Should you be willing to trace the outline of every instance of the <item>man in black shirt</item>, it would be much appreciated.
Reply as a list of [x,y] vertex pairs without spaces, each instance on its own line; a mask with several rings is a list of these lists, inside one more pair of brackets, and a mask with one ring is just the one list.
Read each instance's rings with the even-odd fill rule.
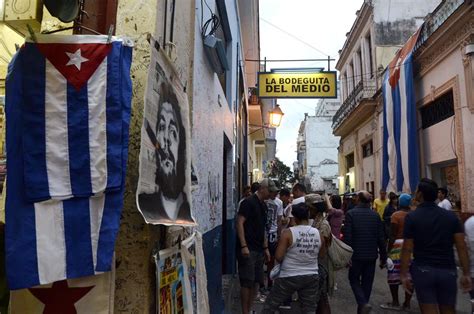
[[[461,222],[452,211],[447,211],[437,206],[435,202],[438,189],[437,183],[429,179],[422,179],[418,185],[415,197],[419,204],[416,210],[406,215],[404,230],[404,241],[401,256],[401,280],[406,290],[412,289],[412,280],[415,288],[420,308],[422,313],[450,313],[455,313],[455,309],[457,289],[457,272],[452,245],[456,246],[463,273],[460,281],[462,289],[466,292],[471,291],[471,282],[468,256]],[[409,275],[409,262],[412,252],[414,257],[410,272],[412,279]]]
[[241,248],[237,253],[239,274],[241,289],[241,295],[242,313],[249,313],[257,290],[257,285],[263,281],[263,267],[264,259],[270,260],[270,254],[268,248],[266,232],[267,212],[267,207],[264,201],[270,198],[270,193],[278,191],[277,187],[273,181],[268,179],[263,179],[260,183],[259,189],[253,194],[241,202],[237,218],[237,222],[238,248]]

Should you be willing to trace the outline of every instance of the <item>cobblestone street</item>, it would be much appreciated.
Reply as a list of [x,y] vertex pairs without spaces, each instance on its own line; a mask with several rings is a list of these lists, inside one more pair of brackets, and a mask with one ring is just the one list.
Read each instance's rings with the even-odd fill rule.
[[[347,279],[347,271],[341,271],[336,274],[337,289],[334,295],[330,300],[332,313],[336,314],[343,313],[349,314],[356,313],[356,303]],[[390,301],[390,296],[388,286],[385,279],[386,275],[386,270],[381,270],[377,268],[372,295],[371,297],[372,313],[377,314],[397,313],[399,311],[382,310],[379,305]],[[240,313],[240,304],[238,278],[232,279],[232,294],[227,296],[226,305],[226,313]],[[470,309],[469,296],[458,291],[457,313],[462,314],[470,314]],[[412,310],[404,313],[419,313],[415,295],[411,302]],[[300,313],[297,304],[294,303],[291,310],[282,310],[281,313]],[[261,313],[263,306],[261,302],[256,302],[254,308],[257,313]],[[401,288],[400,295],[402,297]]]

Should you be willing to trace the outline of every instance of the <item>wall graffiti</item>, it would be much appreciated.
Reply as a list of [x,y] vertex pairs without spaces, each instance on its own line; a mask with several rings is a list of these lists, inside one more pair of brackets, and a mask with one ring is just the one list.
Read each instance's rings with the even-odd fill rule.
[[220,174],[213,174],[209,171],[208,180],[208,192],[209,214],[209,220],[212,230],[216,225],[219,214],[219,209],[222,203],[222,192]]

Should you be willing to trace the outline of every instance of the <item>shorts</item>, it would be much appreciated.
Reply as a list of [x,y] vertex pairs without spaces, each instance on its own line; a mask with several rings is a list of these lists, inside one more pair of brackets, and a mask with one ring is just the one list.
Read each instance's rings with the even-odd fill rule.
[[277,234],[276,232],[274,233],[270,233],[267,238],[268,240],[268,247],[271,257],[274,257],[276,252],[276,250],[278,243]]
[[436,304],[450,306],[456,306],[457,286],[457,273],[456,269],[447,269],[428,266],[419,266],[412,264],[411,269],[411,273],[413,282],[419,304]]
[[244,257],[240,252],[237,257],[238,263],[238,270],[240,282],[241,287],[250,288],[254,288],[255,284],[259,284],[264,282],[264,274],[263,270],[264,260],[264,253],[256,251],[250,251],[250,255],[248,257]]

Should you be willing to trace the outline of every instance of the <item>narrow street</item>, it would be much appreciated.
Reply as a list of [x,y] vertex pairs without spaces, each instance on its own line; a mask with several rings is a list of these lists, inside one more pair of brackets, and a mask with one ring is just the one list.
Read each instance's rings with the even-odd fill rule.
[[[347,278],[347,271],[340,271],[336,273],[337,289],[330,301],[332,313],[338,314],[343,313],[349,314],[356,313],[356,305],[354,297]],[[386,270],[381,270],[377,267],[371,299],[371,304],[373,308],[371,313],[380,314],[396,313],[401,311],[382,310],[379,305],[390,301],[390,296],[388,287],[386,283]],[[240,299],[239,294],[238,279],[234,279],[233,284],[232,295],[225,302],[232,301],[231,307],[226,307],[227,313],[240,313]],[[470,307],[469,296],[458,291],[457,314],[470,314]],[[420,313],[416,300],[416,296],[414,296],[411,303],[412,308],[410,312],[404,313]],[[294,304],[291,310],[282,310],[281,313],[300,313],[297,304]],[[263,308],[263,304],[259,302],[255,302],[255,311],[260,314]],[[401,288],[400,295],[402,297]]]

